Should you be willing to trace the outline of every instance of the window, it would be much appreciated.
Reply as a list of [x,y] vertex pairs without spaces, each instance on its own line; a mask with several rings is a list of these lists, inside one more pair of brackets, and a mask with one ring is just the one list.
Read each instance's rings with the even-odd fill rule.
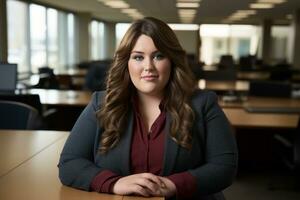
[[30,72],[29,49],[29,32],[28,5],[22,2],[11,0],[7,1],[7,8],[8,30],[8,63],[17,63],[19,72]]
[[291,38],[290,36],[289,38],[290,33],[292,32],[291,27],[287,26],[272,26],[271,30],[272,44],[272,51],[271,53],[272,61],[275,63],[287,61],[287,62],[291,62],[293,60],[288,58],[288,53],[289,49],[290,49],[288,45],[292,43]]
[[94,21],[91,22],[90,26],[90,30],[91,46],[90,44],[91,50],[91,58],[92,60],[96,60],[103,59],[105,55],[104,52],[105,45],[104,44],[104,23],[100,22],[94,20]]
[[39,67],[48,66],[55,69],[71,67],[76,62],[75,57],[75,19],[73,13],[68,13],[55,9],[35,4],[27,3],[15,0],[7,0],[8,30],[8,61],[11,63],[18,63],[18,72],[37,72]]
[[59,62],[58,47],[58,14],[57,10],[53,9],[47,9],[47,44],[48,42],[47,49],[47,62],[49,66],[55,68],[57,67]]
[[118,47],[123,37],[130,26],[132,24],[126,23],[117,23],[116,26],[116,46]]
[[69,67],[73,66],[76,62],[75,55],[77,54],[75,44],[75,19],[74,14],[69,13],[67,16],[67,23],[68,29],[67,27],[68,37],[67,43],[68,49],[67,60],[66,62],[68,67]]
[[30,4],[30,24],[31,52],[31,69],[33,72],[37,72],[39,67],[42,67],[47,65],[46,54],[46,32],[47,28],[46,23],[46,8],[42,6],[34,4]]
[[242,56],[250,54],[252,55],[257,54],[259,38],[261,34],[258,27],[249,25],[217,25],[205,24],[200,26],[200,33],[202,45],[201,46],[201,60],[205,62],[208,65],[218,63],[221,56],[227,54],[231,54],[236,61]]

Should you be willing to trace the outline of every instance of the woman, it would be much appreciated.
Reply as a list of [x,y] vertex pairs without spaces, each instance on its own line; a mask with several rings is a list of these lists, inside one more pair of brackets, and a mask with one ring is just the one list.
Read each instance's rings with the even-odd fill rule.
[[163,22],[155,18],[147,17],[132,24],[120,44],[115,54],[114,61],[108,73],[105,92],[96,92],[74,126],[61,154],[59,166],[59,175],[63,184],[80,189],[123,195],[162,196],[167,198],[190,199],[224,199],[221,191],[231,184],[236,172],[237,160],[237,153],[235,141],[231,133],[229,124],[224,114],[218,105],[216,94],[209,92],[196,90],[196,85],[186,60],[186,55],[179,43],[173,31]]

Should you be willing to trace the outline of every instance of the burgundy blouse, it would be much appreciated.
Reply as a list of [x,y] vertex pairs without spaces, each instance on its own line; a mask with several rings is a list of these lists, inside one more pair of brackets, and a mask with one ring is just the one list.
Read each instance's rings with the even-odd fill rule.
[[[166,122],[166,114],[161,105],[160,106],[161,113],[154,122],[152,126],[149,133],[146,129],[139,111],[137,102],[134,102],[134,115],[133,134],[132,139],[130,157],[131,155],[131,162],[130,164],[131,174],[134,174],[147,172],[152,173],[156,175],[162,175],[162,170],[164,153],[165,135],[164,130]],[[177,191],[177,198],[189,198],[195,192],[196,188],[196,178],[192,176],[189,172],[183,172],[181,173],[173,174],[170,176],[166,176],[176,185]],[[109,170],[104,170],[97,175],[93,180],[91,184],[91,189],[98,192],[108,193],[112,193],[112,188],[114,184],[118,179],[123,177],[116,174]]]

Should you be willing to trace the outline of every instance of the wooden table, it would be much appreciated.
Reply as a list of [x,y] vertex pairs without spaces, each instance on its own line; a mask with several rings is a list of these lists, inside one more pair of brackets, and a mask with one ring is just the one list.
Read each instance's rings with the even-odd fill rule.
[[53,131],[34,131],[36,132],[28,131],[0,130],[0,178],[16,168],[24,163],[34,156],[62,138],[69,134],[67,132]]
[[30,90],[25,90],[20,93],[24,94],[38,94],[40,97],[41,102],[43,105],[62,106],[85,106],[90,102],[92,93],[88,91],[67,90],[44,89],[28,89]]
[[200,79],[198,82],[198,87],[201,89],[206,89],[216,91],[230,91],[247,92],[249,89],[249,81],[217,81]]
[[[31,147],[39,145],[40,141],[46,141],[49,135],[54,134],[61,134],[58,138],[51,143],[32,155],[18,165],[0,178],[0,199],[3,200],[26,199],[35,200],[57,200],[61,199],[68,200],[97,200],[95,199],[104,200],[130,200],[149,199],[149,198],[120,196],[116,195],[101,194],[93,192],[89,192],[78,190],[68,187],[62,185],[58,178],[58,171],[57,164],[59,159],[60,153],[69,133],[63,132],[25,131],[9,131],[10,135],[6,136],[6,140],[11,141],[18,140],[18,146],[20,150],[29,151]],[[1,155],[1,160],[4,162],[11,160],[11,154]],[[30,135],[28,140],[26,137],[20,137],[20,134]],[[162,200],[165,198],[150,198],[150,200]],[[1,148],[5,149],[1,144]],[[18,150],[18,147],[13,150]],[[5,146],[8,148],[9,144]],[[2,143],[2,137],[0,140]]]
[[[248,97],[245,101],[233,102],[225,102],[220,99],[219,103],[226,115],[229,120],[233,126],[242,127],[259,127],[282,128],[296,128],[298,125],[300,113],[292,113],[288,111],[293,110],[300,110],[300,99],[282,98],[274,98],[252,97]],[[250,112],[252,110],[255,112]]]

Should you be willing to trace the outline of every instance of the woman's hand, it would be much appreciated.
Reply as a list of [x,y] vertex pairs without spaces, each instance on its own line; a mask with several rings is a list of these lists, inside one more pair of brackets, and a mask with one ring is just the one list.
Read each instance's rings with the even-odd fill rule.
[[169,183],[163,179],[162,178],[150,173],[140,173],[142,174],[137,174],[131,175],[121,178],[114,184],[113,189],[113,193],[120,195],[130,195],[132,194],[139,195],[147,197],[152,196],[163,196],[162,191],[166,192],[169,190],[167,189],[163,189],[163,190],[160,188],[167,188],[167,183],[169,187]]
[[128,176],[121,178],[117,181],[113,187],[113,193],[120,195],[132,195],[130,194],[145,196],[145,197],[154,196],[162,196],[167,197],[167,198],[175,195],[176,193],[176,187],[174,183],[167,178],[154,175],[155,174],[147,173],[143,173],[139,174],[136,174]]
[[161,195],[159,196],[163,196],[168,198],[174,196],[176,193],[176,187],[174,183],[170,180],[167,178],[163,177],[159,177],[159,178],[162,182],[163,184],[161,188],[160,186],[160,191]]

